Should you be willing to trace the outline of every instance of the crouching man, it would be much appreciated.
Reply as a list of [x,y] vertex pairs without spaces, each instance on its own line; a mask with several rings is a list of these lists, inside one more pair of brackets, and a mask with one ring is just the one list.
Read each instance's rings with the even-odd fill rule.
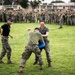
[[21,73],[23,72],[24,66],[26,62],[29,58],[31,56],[32,52],[36,54],[34,55],[37,55],[40,67],[40,70],[42,70],[42,67],[43,63],[42,59],[38,45],[38,41],[40,41],[42,43],[43,42],[43,38],[41,34],[39,32],[39,28],[35,28],[34,31],[29,32],[28,37],[28,43],[26,47],[25,46],[25,51],[23,52],[22,57],[20,63],[19,69],[18,72]]

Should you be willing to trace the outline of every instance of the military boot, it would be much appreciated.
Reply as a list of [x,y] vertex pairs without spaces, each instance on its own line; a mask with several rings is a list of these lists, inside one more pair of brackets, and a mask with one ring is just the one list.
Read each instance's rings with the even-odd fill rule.
[[5,63],[2,61],[0,61],[0,64]]
[[19,67],[18,73],[23,73],[23,69],[25,69],[23,67]]
[[40,65],[40,70],[43,70],[42,65]]
[[37,61],[36,61],[32,64],[35,65],[37,64]]
[[51,67],[52,66],[51,63],[52,62],[48,63],[48,67]]
[[13,63],[10,59],[9,61],[8,59],[7,64],[13,64]]
[[57,28],[60,29],[62,29],[62,27]]
[[3,59],[0,59],[0,63],[5,63],[1,60]]

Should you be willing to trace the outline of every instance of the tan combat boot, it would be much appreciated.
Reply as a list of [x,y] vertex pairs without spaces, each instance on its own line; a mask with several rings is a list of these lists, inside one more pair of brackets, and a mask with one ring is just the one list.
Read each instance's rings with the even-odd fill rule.
[[23,67],[19,67],[18,73],[23,73],[23,69],[25,69]]

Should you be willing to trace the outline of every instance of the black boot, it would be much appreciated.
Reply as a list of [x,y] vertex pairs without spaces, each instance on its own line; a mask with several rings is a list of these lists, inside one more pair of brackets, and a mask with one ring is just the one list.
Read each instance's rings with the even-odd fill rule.
[[40,70],[43,70],[42,65],[40,65]]
[[7,64],[13,64],[13,62],[9,59],[8,58]]
[[35,65],[37,64],[37,61],[36,61],[32,64]]
[[62,29],[62,27],[57,28],[60,29]]
[[52,66],[51,63],[52,62],[48,63],[48,67],[51,67]]
[[4,63],[1,58],[0,61],[1,64]]

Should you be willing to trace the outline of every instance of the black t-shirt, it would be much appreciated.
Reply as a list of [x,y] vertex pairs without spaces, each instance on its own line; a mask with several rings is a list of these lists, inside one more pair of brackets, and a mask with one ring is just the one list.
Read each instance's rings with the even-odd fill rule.
[[0,27],[3,29],[2,34],[4,36],[8,36],[10,32],[10,25],[9,24],[5,24]]

